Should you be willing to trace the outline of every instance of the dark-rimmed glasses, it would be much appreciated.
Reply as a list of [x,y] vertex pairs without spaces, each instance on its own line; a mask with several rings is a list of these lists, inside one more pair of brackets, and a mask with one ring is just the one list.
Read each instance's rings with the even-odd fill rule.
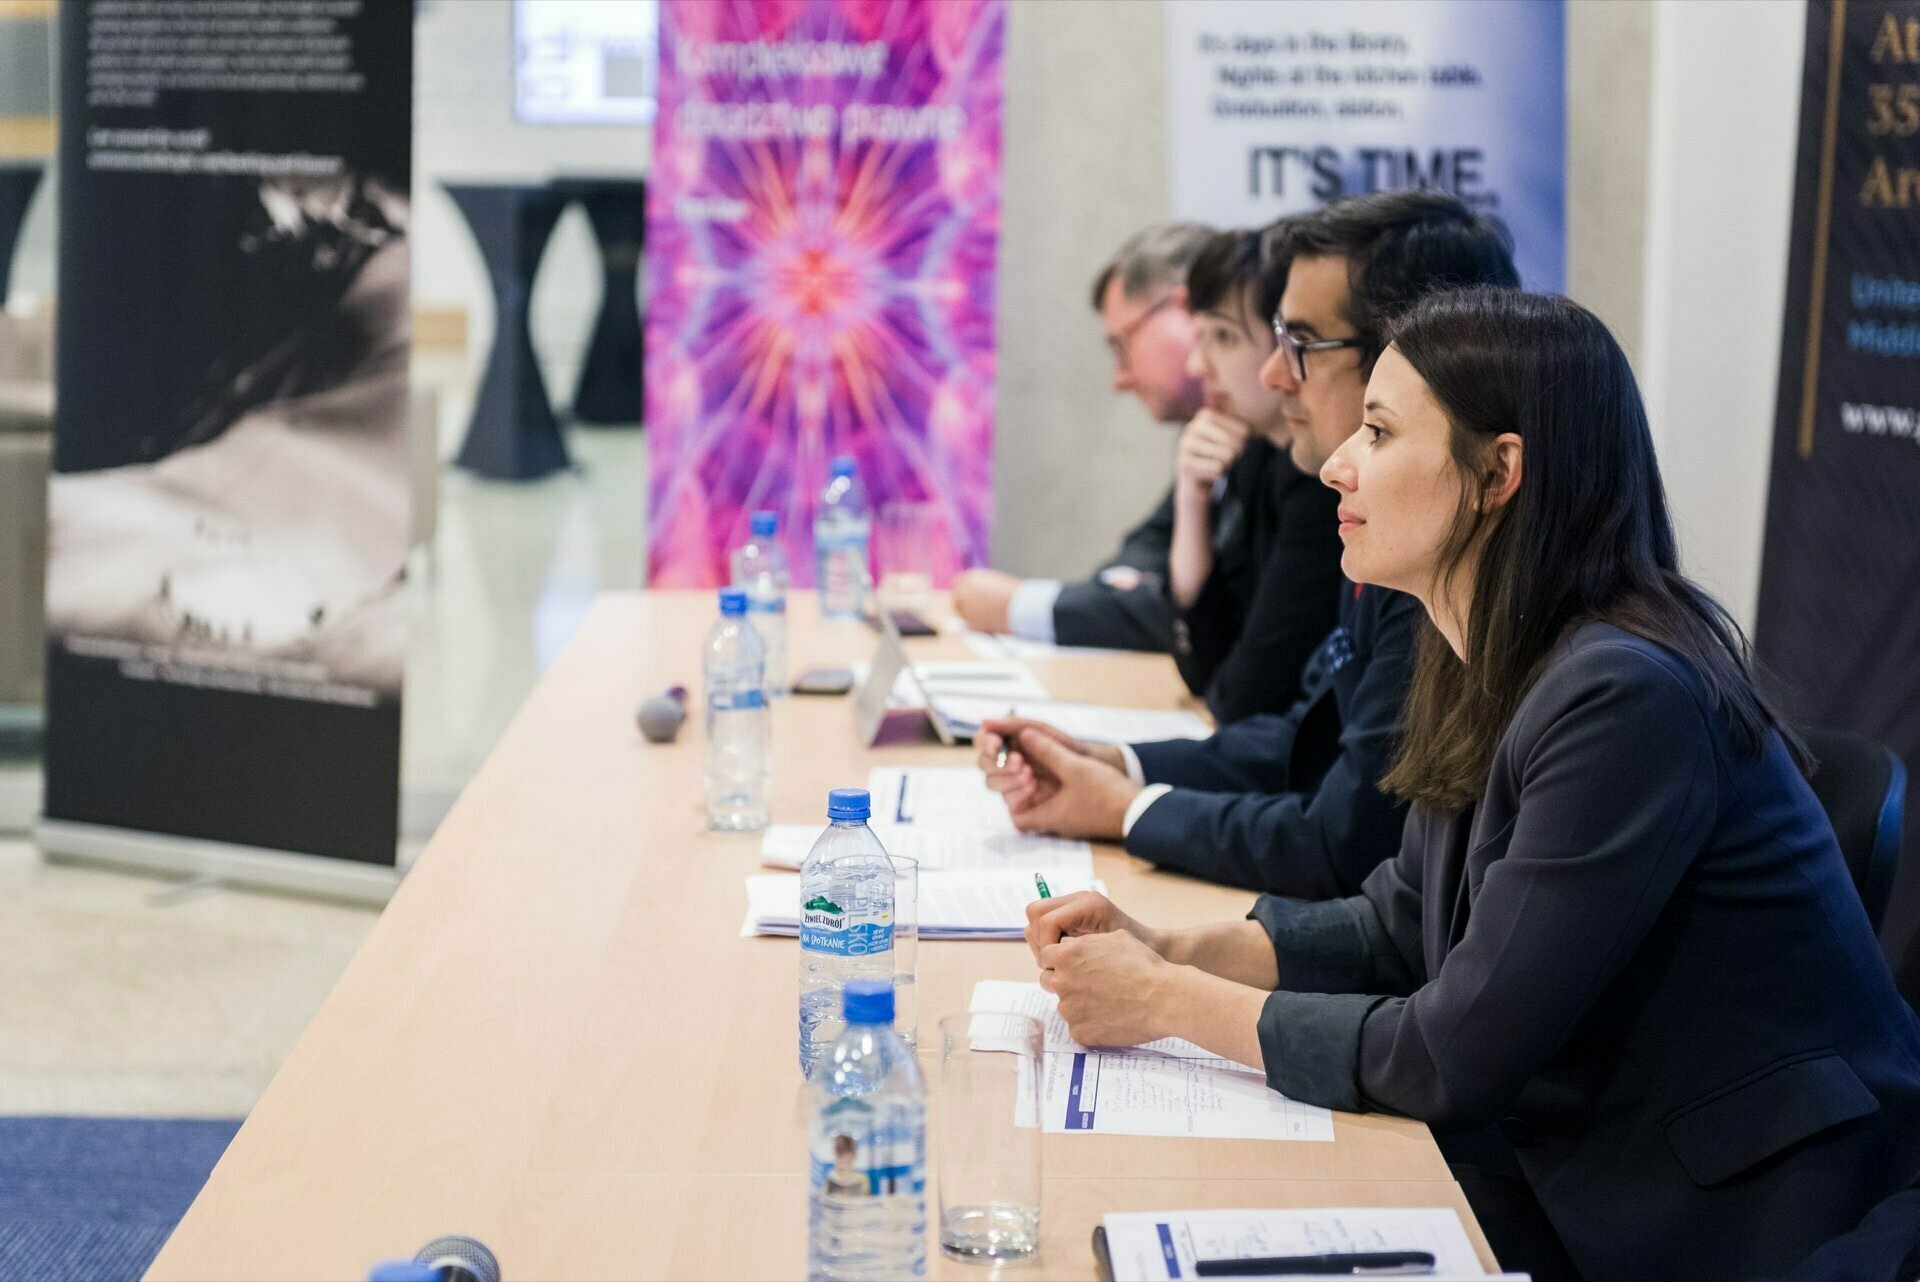
[[1272,329],[1278,349],[1287,356],[1297,381],[1303,382],[1307,380],[1306,355],[1312,352],[1351,348],[1364,349],[1370,345],[1367,339],[1359,336],[1302,342],[1291,335],[1281,317],[1277,313],[1272,319]]

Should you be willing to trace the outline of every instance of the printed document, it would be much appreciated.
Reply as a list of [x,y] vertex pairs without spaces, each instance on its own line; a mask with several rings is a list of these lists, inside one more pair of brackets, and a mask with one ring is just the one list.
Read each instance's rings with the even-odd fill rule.
[[1018,834],[1002,798],[988,787],[980,770],[970,767],[903,768],[879,767],[870,770],[869,781],[873,823],[902,827],[909,826],[991,834]]
[[[1106,1214],[1103,1221],[1114,1282],[1161,1282],[1195,1278],[1195,1260],[1220,1260],[1393,1251],[1423,1251],[1435,1257],[1435,1272],[1421,1275],[1426,1280],[1488,1278],[1455,1211],[1450,1208],[1366,1208],[1208,1210]],[[1264,1277],[1303,1276],[1274,1273]]]
[[[1330,1111],[1291,1100],[1270,1089],[1261,1070],[1220,1057],[1190,1042],[1174,1037],[1135,1047],[1089,1048],[1073,1041],[1058,1013],[1058,999],[1036,985],[982,980],[969,1004],[973,1050],[1017,1050],[1006,1038],[1005,1014],[1024,1014],[1041,1021],[1047,1033],[1041,1073],[1039,1124],[1044,1131],[1331,1142],[1334,1136]],[[1024,1104],[1015,1124],[1033,1126]]]

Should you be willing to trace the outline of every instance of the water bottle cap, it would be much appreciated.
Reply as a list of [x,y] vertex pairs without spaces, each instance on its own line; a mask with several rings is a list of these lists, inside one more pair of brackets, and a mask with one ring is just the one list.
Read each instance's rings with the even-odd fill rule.
[[843,1016],[848,1024],[891,1025],[894,1019],[895,997],[892,980],[883,979],[859,979],[848,981],[843,990]]
[[871,813],[870,795],[867,789],[844,788],[831,790],[828,799],[828,816],[830,821],[851,820],[867,820]]
[[857,470],[857,461],[853,455],[839,455],[830,460],[830,476],[834,477],[847,476],[853,476]]
[[442,1274],[440,1269],[432,1265],[412,1260],[396,1260],[376,1264],[368,1273],[368,1282],[440,1282]]
[[723,616],[745,615],[747,606],[745,589],[733,588],[720,589],[718,596],[720,611]]
[[761,510],[753,513],[750,519],[750,531],[755,538],[768,538],[777,534],[778,518],[776,512]]

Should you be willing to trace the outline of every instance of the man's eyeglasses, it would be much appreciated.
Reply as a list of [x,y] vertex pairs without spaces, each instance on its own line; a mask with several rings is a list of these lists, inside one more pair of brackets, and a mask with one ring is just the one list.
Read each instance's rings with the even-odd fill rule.
[[1107,342],[1117,370],[1125,372],[1130,364],[1130,348],[1133,338],[1151,318],[1174,302],[1173,295],[1168,295],[1155,302],[1137,317],[1123,326],[1115,333],[1108,336]]
[[1362,349],[1371,346],[1367,339],[1357,336],[1345,338],[1315,340],[1303,342],[1295,338],[1288,330],[1284,321],[1276,314],[1272,320],[1272,329],[1278,349],[1286,356],[1297,381],[1303,382],[1307,379],[1306,354],[1313,352],[1351,348]]

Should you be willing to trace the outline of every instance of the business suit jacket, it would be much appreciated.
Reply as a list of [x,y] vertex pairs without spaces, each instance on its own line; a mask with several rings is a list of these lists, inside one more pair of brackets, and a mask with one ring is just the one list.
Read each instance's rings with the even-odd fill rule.
[[[1175,519],[1175,488],[1170,487],[1153,513],[1126,534],[1118,553],[1086,580],[1063,585],[1052,609],[1057,643],[1167,653],[1173,651],[1176,611],[1168,590],[1170,552]],[[1242,533],[1246,522],[1244,474],[1260,466],[1273,447],[1262,441],[1252,443],[1227,473],[1226,484],[1211,506],[1216,577],[1226,590],[1243,596],[1250,591],[1252,549]],[[1140,571],[1143,578],[1136,586],[1121,589],[1103,580],[1105,571],[1123,566]]]
[[1245,576],[1219,572],[1221,557],[1193,603],[1175,615],[1172,653],[1189,690],[1204,697],[1216,721],[1223,726],[1260,713],[1285,713],[1302,693],[1300,678],[1304,665],[1335,623],[1342,548],[1338,533],[1336,492],[1294,466],[1287,454],[1258,439],[1249,444],[1227,481],[1232,492],[1240,495],[1247,516],[1239,531],[1215,530],[1215,548],[1232,547],[1251,569]]
[[1441,1131],[1500,1126],[1527,1179],[1587,1282],[1669,1278],[1703,1282],[1783,1272],[1920,1175],[1920,1023],[1897,994],[1824,814],[1776,735],[1756,757],[1742,754],[1691,664],[1611,625],[1588,624],[1562,643],[1504,734],[1479,805],[1452,819],[1414,809],[1400,853],[1368,878],[1360,896],[1315,904],[1265,898],[1253,910],[1274,939],[1281,983],[1259,1025],[1268,1083],[1291,1097],[1342,1109],[1378,1109],[1420,1118]]
[[1141,814],[1125,840],[1129,852],[1167,867],[1237,886],[1314,899],[1356,894],[1369,873],[1398,850],[1407,808],[1383,795],[1376,784],[1388,767],[1411,671],[1414,638],[1424,612],[1417,600],[1400,592],[1344,584],[1335,592],[1339,623],[1303,668],[1301,697],[1285,714],[1257,715],[1221,729],[1207,740],[1133,744],[1146,781],[1175,786]]
[[[1052,609],[1056,640],[1061,645],[1092,646],[1163,653],[1170,651],[1174,610],[1165,590],[1174,517],[1174,490],[1170,487],[1158,506],[1139,525],[1128,531],[1117,554],[1097,569],[1088,579],[1063,585]],[[1140,570],[1145,578],[1137,587],[1118,589],[1102,580],[1103,571],[1120,567]]]

